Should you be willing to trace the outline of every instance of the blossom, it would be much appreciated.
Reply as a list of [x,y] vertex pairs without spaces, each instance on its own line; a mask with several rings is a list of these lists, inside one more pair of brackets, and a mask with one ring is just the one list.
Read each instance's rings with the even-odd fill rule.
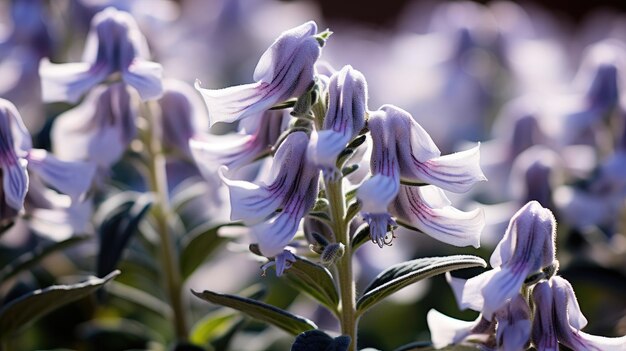
[[[387,231],[387,226],[396,224],[388,213],[389,206],[399,194],[401,180],[415,184],[432,184],[447,190],[458,192],[467,191],[475,183],[486,179],[480,170],[478,146],[469,150],[443,156],[425,130],[405,111],[391,105],[384,105],[377,111],[371,113],[368,123],[373,142],[373,147],[370,164],[373,175],[360,186],[357,192],[357,197],[362,204],[361,210],[369,224],[372,240],[380,245],[391,243]],[[405,188],[393,209],[408,222],[418,219],[417,227],[428,228],[427,233],[445,242],[454,242],[464,245],[478,245],[477,237],[482,227],[482,215],[477,212],[468,215],[449,208],[441,210],[447,200],[444,195],[431,191],[431,205],[426,201],[417,202],[415,192]],[[460,224],[455,228],[440,228],[458,220]],[[452,239],[449,235],[455,231],[455,236],[466,236],[461,240]],[[463,227],[472,231],[463,234]],[[433,218],[435,213],[444,217]],[[428,193],[428,189],[421,194]]]
[[587,322],[581,311],[571,284],[566,280],[557,275],[548,280],[538,283],[533,289],[532,297],[535,307],[535,317],[532,329],[532,339],[537,351],[558,351],[558,342],[572,350],[609,351],[626,350],[626,336],[615,338],[602,337],[588,334],[579,330],[586,326]]
[[490,265],[494,268],[468,280],[453,278],[448,274],[448,280],[452,287],[458,303],[461,308],[470,308],[481,312],[489,321],[495,312],[501,308],[508,300],[520,294],[520,290],[524,282],[529,275],[552,265],[555,260],[555,252],[554,243],[556,224],[554,216],[550,210],[542,207],[537,201],[530,201],[513,216],[503,238],[496,247],[490,259]]
[[233,122],[266,110],[275,104],[292,97],[297,97],[301,95],[312,85],[314,77],[314,65],[321,53],[321,48],[317,37],[317,26],[315,22],[310,21],[282,33],[261,57],[255,69],[253,77],[256,82],[254,83],[214,90],[201,88],[199,82],[196,82],[196,87],[201,93],[208,108],[211,125],[217,122]]
[[222,178],[229,189],[231,205],[231,220],[240,220],[250,227],[254,237],[258,242],[261,253],[267,257],[272,257],[280,254],[293,237],[303,217],[314,205],[317,195],[319,170],[306,159],[306,149],[309,141],[307,135],[303,132],[293,132],[286,137],[284,141],[278,148],[274,157],[270,173],[272,178],[269,184],[261,182],[259,184],[240,180],[230,180],[223,175],[224,168],[220,169]]
[[339,71],[332,74],[328,84],[328,109],[325,116],[322,130],[312,133],[309,148],[309,152],[312,162],[319,166],[332,178],[336,178],[338,174],[335,164],[338,156],[348,143],[352,139],[365,127],[365,115],[367,108],[367,86],[364,76],[348,64]]
[[197,133],[190,138],[189,144],[192,155],[200,169],[206,174],[211,174],[221,165],[227,166],[230,172],[234,171],[250,163],[270,151],[271,146],[276,143],[285,126],[285,122],[290,118],[281,110],[268,110],[259,114],[259,118],[251,118],[244,120],[240,123],[240,131],[234,134],[224,135],[219,135],[204,133]]
[[74,202],[84,195],[90,186],[95,172],[94,166],[88,163],[80,162],[71,162],[61,161],[44,150],[32,148],[30,137],[15,106],[7,100],[0,99],[0,167],[2,182],[2,201],[0,218],[7,219],[23,210],[25,199],[29,190],[29,180],[32,172],[47,184],[62,193],[68,195]]
[[93,19],[83,54],[83,62],[76,63],[54,64],[47,59],[43,59],[40,65],[40,73],[42,80],[42,92],[44,101],[48,102],[67,101],[72,103],[78,101],[82,95],[98,84],[104,81],[112,74],[119,72],[123,81],[137,89],[143,101],[158,98],[162,92],[162,85],[161,81],[162,69],[161,65],[147,60],[149,54],[146,39],[141,33],[136,23],[130,14],[110,7],[98,13]]
[[486,319],[481,315],[474,321],[462,321],[447,316],[433,309],[428,312],[427,319],[434,348],[442,348],[449,345],[458,344],[466,342],[480,343],[489,349],[496,349],[506,351],[516,351],[524,349],[529,344],[531,331],[530,309],[523,296],[519,295],[509,301],[495,313],[494,317],[491,321]]
[[103,169],[107,168],[119,159],[137,133],[136,126],[137,111],[132,97],[124,84],[116,83],[107,87],[99,86],[92,90],[80,105],[60,115],[55,121],[51,132],[54,152],[63,159],[70,160],[88,160],[93,162]]

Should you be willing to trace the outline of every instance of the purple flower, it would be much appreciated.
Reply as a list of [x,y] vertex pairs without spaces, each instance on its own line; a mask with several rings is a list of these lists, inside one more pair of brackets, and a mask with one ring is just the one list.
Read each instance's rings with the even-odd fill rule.
[[457,320],[432,309],[427,313],[427,320],[434,348],[442,348],[449,345],[471,342],[480,344],[489,349],[496,349],[506,351],[516,351],[526,349],[530,340],[531,330],[530,309],[526,301],[521,295],[517,295],[494,314],[494,318],[490,322],[481,315],[473,322]]
[[[371,169],[372,177],[364,182],[357,191],[357,197],[362,203],[361,211],[370,226],[371,239],[380,246],[391,243],[387,230],[388,225],[395,225],[388,212],[389,206],[399,193],[401,180],[412,183],[435,185],[447,190],[458,192],[467,191],[475,183],[486,179],[480,170],[478,146],[469,150],[440,157],[440,152],[424,129],[405,111],[391,105],[384,105],[381,109],[370,114],[368,124],[373,142],[371,161]],[[415,191],[406,188],[393,206],[394,212],[411,225],[427,229],[425,232],[445,242],[478,245],[478,236],[483,225],[482,215],[478,212],[467,214],[447,207],[445,195],[431,191],[430,205],[423,197],[428,190],[420,192],[422,196],[418,201]],[[444,217],[433,218],[443,213]],[[463,237],[455,240],[452,236]],[[464,229],[470,232],[463,233]]]
[[41,180],[53,188],[64,194],[69,195],[72,200],[77,200],[86,193],[90,186],[96,169],[92,164],[80,162],[67,162],[59,160],[44,150],[32,148],[30,137],[15,106],[7,100],[0,99],[0,167],[2,182],[2,203],[0,207],[3,211],[0,218],[6,219],[23,209],[26,196],[29,189],[29,183],[30,173],[36,174]]
[[261,253],[267,257],[272,257],[281,253],[285,247],[293,238],[302,218],[313,207],[317,194],[319,170],[306,159],[306,151],[309,140],[305,132],[293,132],[287,136],[283,143],[279,146],[272,163],[270,184],[263,183],[257,184],[245,181],[227,179],[222,173],[222,178],[230,190],[231,212],[231,220],[241,220],[250,227],[253,234],[258,243]]
[[206,174],[211,174],[222,165],[227,166],[230,172],[235,171],[242,167],[251,163],[258,158],[269,152],[271,148],[277,141],[290,117],[281,110],[268,110],[260,114],[260,118],[249,118],[240,123],[240,132],[236,134],[222,135],[216,135],[203,133],[195,134],[189,141],[190,149],[198,167]]
[[261,268],[263,271],[264,276],[266,271],[270,266],[275,266],[276,276],[280,277],[286,269],[289,269],[296,260],[295,255],[289,250],[285,249],[280,253],[275,256],[274,259],[263,265]]
[[297,97],[301,95],[312,85],[314,76],[314,65],[321,52],[320,44],[315,36],[317,32],[317,25],[312,20],[304,24],[284,32],[275,41],[264,53],[257,64],[253,77],[256,82],[254,83],[214,90],[202,89],[197,81],[196,87],[201,93],[208,108],[211,125],[217,122],[233,122],[251,115],[265,111],[275,104],[292,97]]
[[47,59],[43,59],[40,66],[40,73],[42,80],[42,92],[44,101],[49,102],[63,101],[76,102],[84,94],[99,83],[103,82],[112,74],[119,72],[123,81],[137,89],[143,101],[158,98],[162,92],[162,85],[161,80],[162,66],[154,62],[147,61],[149,54],[146,39],[141,33],[136,23],[130,14],[110,7],[94,16],[85,46],[83,57],[83,62],[76,63],[56,64],[50,63]]
[[129,144],[136,135],[136,125],[137,111],[134,102],[125,85],[121,83],[116,83],[108,87],[100,86],[92,90],[81,104],[59,116],[55,121],[51,132],[54,152],[62,158],[69,160],[88,160],[93,162],[103,169],[107,168],[120,158]]
[[535,307],[535,317],[532,329],[532,338],[534,345],[538,351],[559,351],[558,342],[571,350],[608,351],[621,351],[626,350],[626,336],[615,338],[611,338],[592,335],[579,331],[587,325],[587,320],[582,314],[572,287],[568,281],[558,276],[554,276],[550,280],[538,283],[533,290],[532,297]]
[[523,283],[529,275],[552,265],[555,259],[555,251],[554,244],[556,221],[551,211],[542,207],[537,201],[531,201],[521,208],[511,219],[505,234],[491,256],[490,263],[493,269],[467,280],[452,278],[448,273],[448,280],[452,287],[458,303],[461,308],[470,308],[481,312],[490,321],[495,312],[501,308],[507,301],[519,294]]
[[189,140],[202,131],[208,130],[208,119],[202,102],[193,88],[184,82],[176,80],[164,80],[164,93],[158,101],[161,117],[164,147],[175,150],[184,156],[189,158],[193,157],[190,149]]
[[365,115],[367,108],[367,86],[364,76],[358,71],[348,65],[332,75],[328,85],[328,108],[323,125],[323,129],[312,134],[309,149],[312,162],[321,167],[328,176],[334,179],[339,175],[336,165],[337,157],[346,146],[365,126]]

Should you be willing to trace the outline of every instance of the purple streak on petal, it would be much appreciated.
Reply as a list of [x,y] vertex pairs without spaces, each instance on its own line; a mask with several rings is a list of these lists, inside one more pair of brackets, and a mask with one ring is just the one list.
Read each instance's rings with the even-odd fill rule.
[[25,197],[28,190],[29,178],[26,169],[27,161],[22,158],[25,150],[20,149],[20,146],[28,145],[26,137],[21,118],[13,105],[7,100],[0,99],[0,169],[2,172],[2,178],[3,196],[7,206],[19,212],[23,207]]
[[457,246],[480,246],[480,235],[485,225],[484,212],[480,209],[464,212],[452,207],[450,202],[441,189],[434,186],[413,187],[401,185],[399,193],[390,208],[390,213],[406,225],[410,226],[440,241]]
[[506,303],[505,306],[496,312],[494,318],[497,322],[496,336],[497,344],[500,350],[505,351],[515,351],[527,349],[530,341],[531,329],[531,313],[527,302],[519,293]]
[[532,297],[534,305],[534,316],[532,330],[532,340],[534,345],[538,351],[559,351],[557,335],[555,329],[554,312],[554,304],[552,294],[552,290],[548,281],[542,281],[535,285],[532,293]]
[[211,125],[217,122],[232,122],[266,110],[275,104],[290,98],[302,95],[313,82],[314,70],[314,64],[321,52],[321,48],[313,35],[318,30],[314,22],[309,22],[283,33],[262,56],[255,71],[254,79],[258,82],[216,90],[202,89],[197,81],[196,87],[201,93],[208,108]]

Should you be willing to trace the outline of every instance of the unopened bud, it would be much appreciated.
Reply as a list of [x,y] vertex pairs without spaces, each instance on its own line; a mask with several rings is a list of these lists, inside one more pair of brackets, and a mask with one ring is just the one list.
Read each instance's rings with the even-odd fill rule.
[[326,265],[331,265],[333,264],[344,255],[345,249],[344,245],[341,243],[334,243],[327,246],[324,250],[321,255],[321,262]]

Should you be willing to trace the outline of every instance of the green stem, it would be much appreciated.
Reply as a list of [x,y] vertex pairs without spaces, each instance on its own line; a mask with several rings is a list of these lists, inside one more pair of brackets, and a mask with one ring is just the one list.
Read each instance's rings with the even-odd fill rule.
[[334,181],[325,181],[326,192],[330,205],[333,230],[337,242],[344,244],[345,250],[344,254],[337,264],[337,268],[341,300],[340,319],[341,331],[343,335],[348,335],[351,339],[351,343],[347,351],[352,351],[356,350],[357,340],[357,327],[358,317],[356,313],[355,292],[355,287],[353,278],[352,255],[352,250],[348,230],[348,226],[345,219],[346,212],[345,203],[341,179]]
[[147,105],[150,115],[150,132],[149,149],[150,161],[149,165],[150,177],[150,189],[156,196],[156,204],[152,209],[161,243],[161,263],[164,271],[165,287],[173,313],[173,324],[176,335],[177,341],[186,341],[188,337],[186,310],[183,305],[182,291],[183,283],[180,272],[178,254],[175,243],[175,239],[169,230],[169,219],[171,212],[168,191],[166,168],[166,160],[162,149],[160,123],[157,119],[158,113],[150,110],[151,105]]

